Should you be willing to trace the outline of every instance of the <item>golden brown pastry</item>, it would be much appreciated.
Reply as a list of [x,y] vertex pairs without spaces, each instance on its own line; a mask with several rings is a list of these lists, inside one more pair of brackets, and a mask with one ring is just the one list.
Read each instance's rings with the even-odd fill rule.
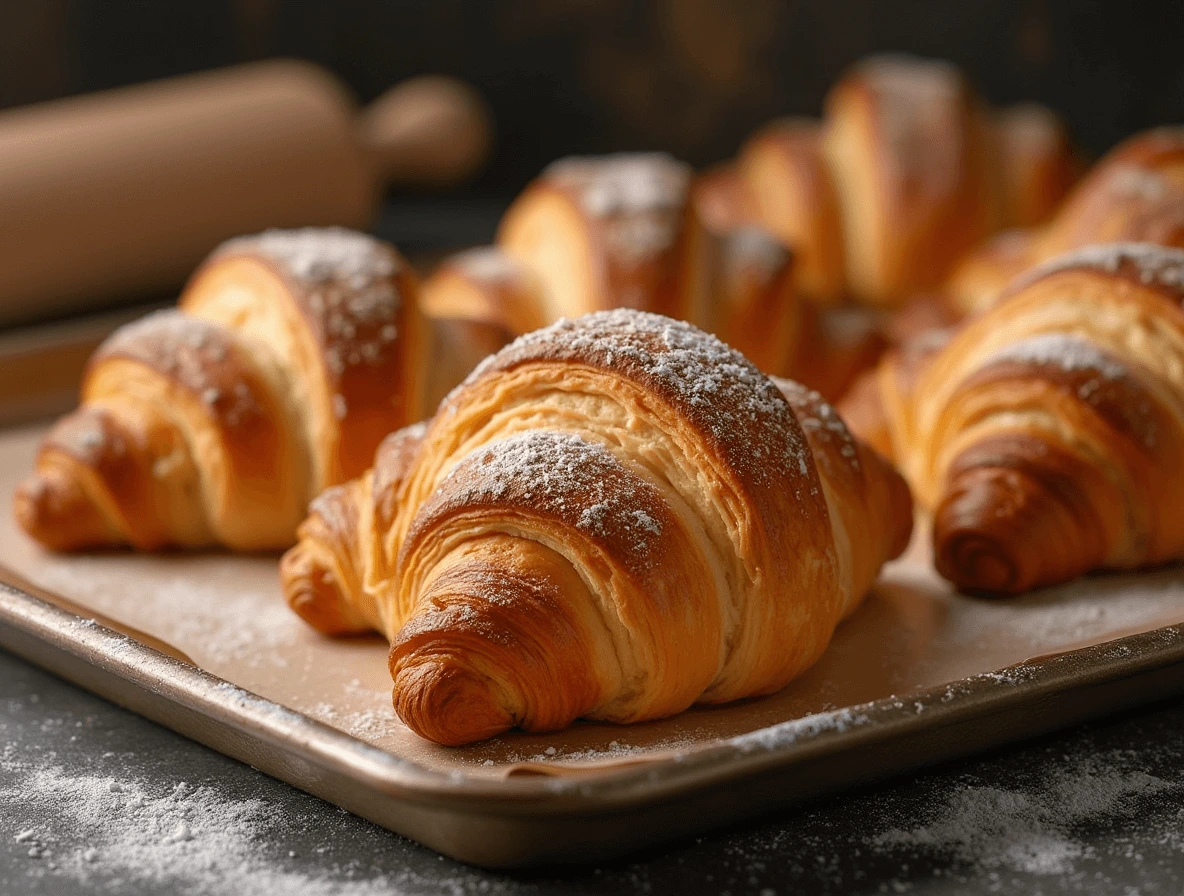
[[1015,276],[1061,254],[1088,245],[1111,242],[1145,242],[1184,248],[1184,128],[1158,128],[1130,137],[1104,157],[1079,184],[1045,228],[1006,232],[968,256],[956,269],[946,287],[951,306],[968,316],[990,307]]
[[1062,122],[1048,109],[1031,103],[992,114],[953,65],[901,55],[873,56],[855,65],[828,94],[822,121],[796,118],[776,121],[757,131],[741,149],[736,166],[748,187],[758,219],[791,247],[797,257],[799,292],[815,304],[829,304],[851,297],[868,305],[893,307],[941,285],[959,258],[1001,227],[1026,227],[1045,222],[1075,181],[1081,169]]
[[995,184],[994,146],[988,118],[980,101],[955,66],[907,57],[881,56],[857,64],[832,90],[827,98],[824,149],[838,194],[844,237],[848,289],[860,301],[875,305],[896,305],[913,295],[939,286],[955,261],[999,226],[1003,215]]
[[680,291],[681,249],[690,179],[690,167],[662,153],[622,153],[610,155],[563,158],[551,164],[513,203],[500,222],[496,242],[501,249],[531,272],[540,281],[547,321],[615,307],[628,307],[682,316]]
[[1010,594],[1066,580],[1096,568],[1129,569],[1184,557],[1184,426],[1184,250],[1141,244],[1103,244],[1064,255],[1021,277],[997,306],[968,323],[916,370],[893,373],[888,364],[877,373],[877,387],[852,401],[852,427],[879,445],[887,441],[921,504],[933,510],[937,570],[962,589]]
[[685,226],[680,308],[682,317],[734,347],[768,375],[790,376],[801,352],[801,344],[810,321],[807,309],[800,300],[795,285],[795,256],[774,233],[753,223],[748,193],[737,175],[728,168],[717,168],[693,179],[689,199],[688,220]]
[[627,722],[670,715],[698,702],[717,703],[775,691],[818,659],[838,621],[853,610],[885,561],[903,550],[911,525],[911,503],[903,480],[873,452],[852,438],[829,404],[797,384],[770,380],[738,353],[684,322],[620,309],[562,322],[518,340],[484,364],[446,401],[430,424],[401,430],[382,444],[371,472],[320,497],[280,567],[286,596],[302,617],[327,633],[378,630],[390,639],[395,708],[412,730],[441,744],[464,744],[517,726],[533,731],[558,729],[581,717]]
[[420,291],[420,305],[430,325],[432,338],[431,361],[425,374],[423,409],[430,410],[482,360],[522,334],[546,325],[541,285],[531,273],[497,247],[485,246],[467,250],[447,257],[423,284]]
[[801,293],[815,304],[830,305],[842,300],[846,294],[843,234],[837,192],[823,152],[823,131],[819,122],[808,119],[791,118],[775,121],[756,132],[743,146],[737,161],[738,172],[748,187],[758,220],[792,249],[797,260],[796,282]]
[[1063,120],[1050,109],[1037,103],[1024,103],[1001,110],[995,115],[994,126],[999,155],[999,168],[1001,175],[1004,226],[1011,228],[1028,228],[1042,224],[1052,216],[1081,173],[1083,166],[1073,147]]
[[70,550],[128,544],[142,550],[220,544],[243,551],[290,546],[310,499],[328,486],[356,476],[368,466],[382,437],[419,416],[426,341],[416,303],[414,274],[393,247],[358,233],[335,228],[276,231],[229,241],[214,252],[190,280],[177,310],[156,313],[117,331],[94,353],[83,376],[80,407],[57,423],[39,449],[35,474],[18,488],[14,501],[15,516],[28,533],[52,549]]

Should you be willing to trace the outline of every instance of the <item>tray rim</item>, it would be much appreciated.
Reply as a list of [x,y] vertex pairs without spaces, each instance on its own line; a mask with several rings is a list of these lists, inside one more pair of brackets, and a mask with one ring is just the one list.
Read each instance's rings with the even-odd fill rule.
[[[497,815],[581,815],[621,812],[807,760],[817,755],[861,747],[991,714],[1019,702],[1035,702],[1071,691],[1184,663],[1184,624],[1173,625],[1035,659],[943,685],[781,723],[786,726],[803,725],[800,735],[762,744],[760,736],[781,726],[774,726],[687,753],[564,777],[537,775],[471,778],[432,770],[253,693],[86,616],[70,612],[10,581],[14,576],[0,566],[0,645],[55,672],[60,671],[15,642],[30,638],[167,701],[178,704],[263,745],[298,745],[313,763],[363,782],[390,798],[465,811],[496,809]],[[840,724],[822,724],[822,720],[840,715]],[[305,782],[283,779],[306,790]]]

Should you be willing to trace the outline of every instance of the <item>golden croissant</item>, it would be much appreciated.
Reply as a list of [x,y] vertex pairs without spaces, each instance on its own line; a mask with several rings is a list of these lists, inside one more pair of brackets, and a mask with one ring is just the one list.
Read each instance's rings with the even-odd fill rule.
[[798,285],[802,255],[757,220],[750,191],[732,167],[718,167],[694,176],[686,165],[662,153],[623,153],[561,159],[549,166],[512,204],[499,226],[497,244],[449,257],[423,286],[424,309],[432,317],[461,314],[471,321],[493,311],[498,323],[518,335],[558,319],[624,306],[690,321],[737,348],[766,373],[799,379],[829,396],[838,396],[861,370],[875,363],[886,342],[873,323],[846,310],[818,312],[800,300]]
[[371,462],[376,445],[392,430],[419,418],[428,334],[415,304],[415,276],[394,248],[361,234],[339,229],[309,229],[234,239],[217,249],[191,279],[176,310],[156,313],[116,331],[90,358],[81,387],[81,406],[56,424],[39,448],[34,475],[18,488],[14,502],[15,515],[26,532],[52,549],[71,550],[128,544],[139,549],[220,544],[245,551],[289,547],[310,500],[326,487],[360,474]]
[[842,408],[855,431],[895,457],[921,505],[932,510],[935,562],[940,573],[963,589],[992,593],[1013,593],[1068,580],[1094,569],[1129,569],[1184,558],[1184,290],[1184,250],[1141,244],[1101,244],[1063,255],[1023,276],[997,305],[952,334],[928,336],[923,344],[887,360]]
[[751,195],[756,219],[781,237],[799,256],[800,292],[815,302],[833,303],[849,296],[867,304],[891,307],[940,285],[962,255],[1001,227],[1037,225],[1050,215],[1077,175],[1077,161],[1063,125],[1049,109],[1028,105],[993,114],[954,65],[900,55],[874,56],[857,63],[827,95],[823,120],[793,118],[772,122],[753,135],[741,149],[736,167]]
[[775,382],[722,342],[687,324],[643,312],[617,310],[564,321],[521,338],[484,363],[446,400],[430,423],[400,430],[382,443],[370,472],[319,497],[280,567],[286,599],[301,616],[327,634],[377,630],[389,637],[394,704],[402,720],[423,737],[451,746],[486,738],[515,726],[534,731],[558,729],[581,717],[626,722],[667,716],[696,703],[717,703],[775,691],[816,661],[839,621],[856,607],[884,562],[903,551],[911,528],[911,499],[901,476],[851,434],[821,397],[792,382]]
[[951,306],[964,316],[989,308],[1015,276],[1068,251],[1097,243],[1144,242],[1184,248],[1184,127],[1160,127],[1131,136],[1100,160],[1069,196],[1045,227],[1005,231],[960,261],[945,288]]

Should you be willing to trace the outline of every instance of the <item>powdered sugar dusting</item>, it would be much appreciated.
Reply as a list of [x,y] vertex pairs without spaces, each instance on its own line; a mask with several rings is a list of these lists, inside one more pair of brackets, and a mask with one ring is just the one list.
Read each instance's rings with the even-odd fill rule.
[[775,383],[789,402],[813,449],[816,460],[823,453],[829,452],[835,454],[857,474],[861,471],[858,447],[854,437],[833,406],[819,393],[791,380],[774,378]]
[[691,173],[689,166],[664,153],[618,153],[601,156],[574,156],[556,160],[544,170],[543,177],[561,186],[577,190],[585,213],[599,217],[624,214],[633,214],[681,207],[685,201]]
[[1009,289],[1009,293],[1014,293],[1051,274],[1076,269],[1092,269],[1112,274],[1130,271],[1140,283],[1170,289],[1178,301],[1184,300],[1184,250],[1147,243],[1105,243],[1088,246],[1062,254],[1037,267],[1022,277]]
[[449,400],[449,404],[470,384],[491,373],[537,360],[562,360],[591,365],[641,380],[685,414],[737,471],[756,485],[802,488],[805,467],[809,467],[809,448],[792,410],[773,382],[734,349],[691,325],[657,315],[626,309],[617,309],[562,321],[521,337],[482,363]]
[[263,413],[257,397],[245,380],[230,375],[249,363],[246,358],[235,354],[233,344],[227,334],[216,324],[172,310],[161,310],[118,329],[98,350],[96,358],[114,355],[123,355],[140,360],[172,379],[218,414],[227,425],[236,426],[258,417]]
[[1085,338],[1059,333],[1046,333],[1007,345],[989,357],[983,364],[1006,362],[1055,366],[1067,372],[1091,371],[1108,380],[1117,380],[1131,376],[1128,368]]
[[606,448],[574,435],[543,430],[526,432],[489,444],[457,465],[441,485],[437,494],[447,497],[448,506],[466,506],[505,502],[520,503],[568,520],[589,538],[614,540],[627,548],[634,563],[648,564],[659,543],[667,513],[662,496],[653,485],[626,470]]
[[568,157],[554,162],[544,171],[543,178],[575,194],[582,212],[602,221],[605,226],[603,237],[611,258],[629,265],[636,265],[669,249],[677,239],[682,223],[681,211],[687,200],[691,175],[690,167],[663,153],[620,153],[601,156]]
[[393,358],[398,334],[397,318],[401,302],[397,281],[405,263],[390,245],[365,234],[339,227],[275,230],[231,240],[218,249],[216,255],[253,254],[267,258],[301,285],[295,295],[321,339],[327,368],[338,379],[351,368],[380,366]]
[[400,268],[400,260],[382,242],[366,234],[340,227],[310,227],[290,230],[272,229],[257,235],[240,237],[228,241],[219,248],[219,253],[260,254],[282,265],[292,276],[318,283],[343,281],[355,289],[366,287],[393,276]]

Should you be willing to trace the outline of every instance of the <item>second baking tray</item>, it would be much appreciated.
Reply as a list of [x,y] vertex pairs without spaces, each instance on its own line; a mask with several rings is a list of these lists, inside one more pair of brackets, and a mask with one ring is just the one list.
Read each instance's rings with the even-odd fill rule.
[[[793,804],[807,798],[1184,691],[1184,574],[1178,569],[1092,579],[1011,601],[987,602],[956,595],[930,573],[920,538],[909,557],[891,566],[864,606],[839,631],[819,665],[778,695],[722,707],[696,708],[668,720],[623,727],[586,723],[545,737],[516,733],[455,751],[425,743],[402,726],[391,711],[384,645],[379,639],[330,640],[313,633],[285,608],[276,579],[276,558],[204,554],[143,556],[120,552],[74,557],[49,556],[18,532],[6,510],[0,520],[0,645],[205,744],[456,858],[495,868],[597,860]],[[0,431],[0,499],[7,508],[17,477],[31,466],[40,428]]]

